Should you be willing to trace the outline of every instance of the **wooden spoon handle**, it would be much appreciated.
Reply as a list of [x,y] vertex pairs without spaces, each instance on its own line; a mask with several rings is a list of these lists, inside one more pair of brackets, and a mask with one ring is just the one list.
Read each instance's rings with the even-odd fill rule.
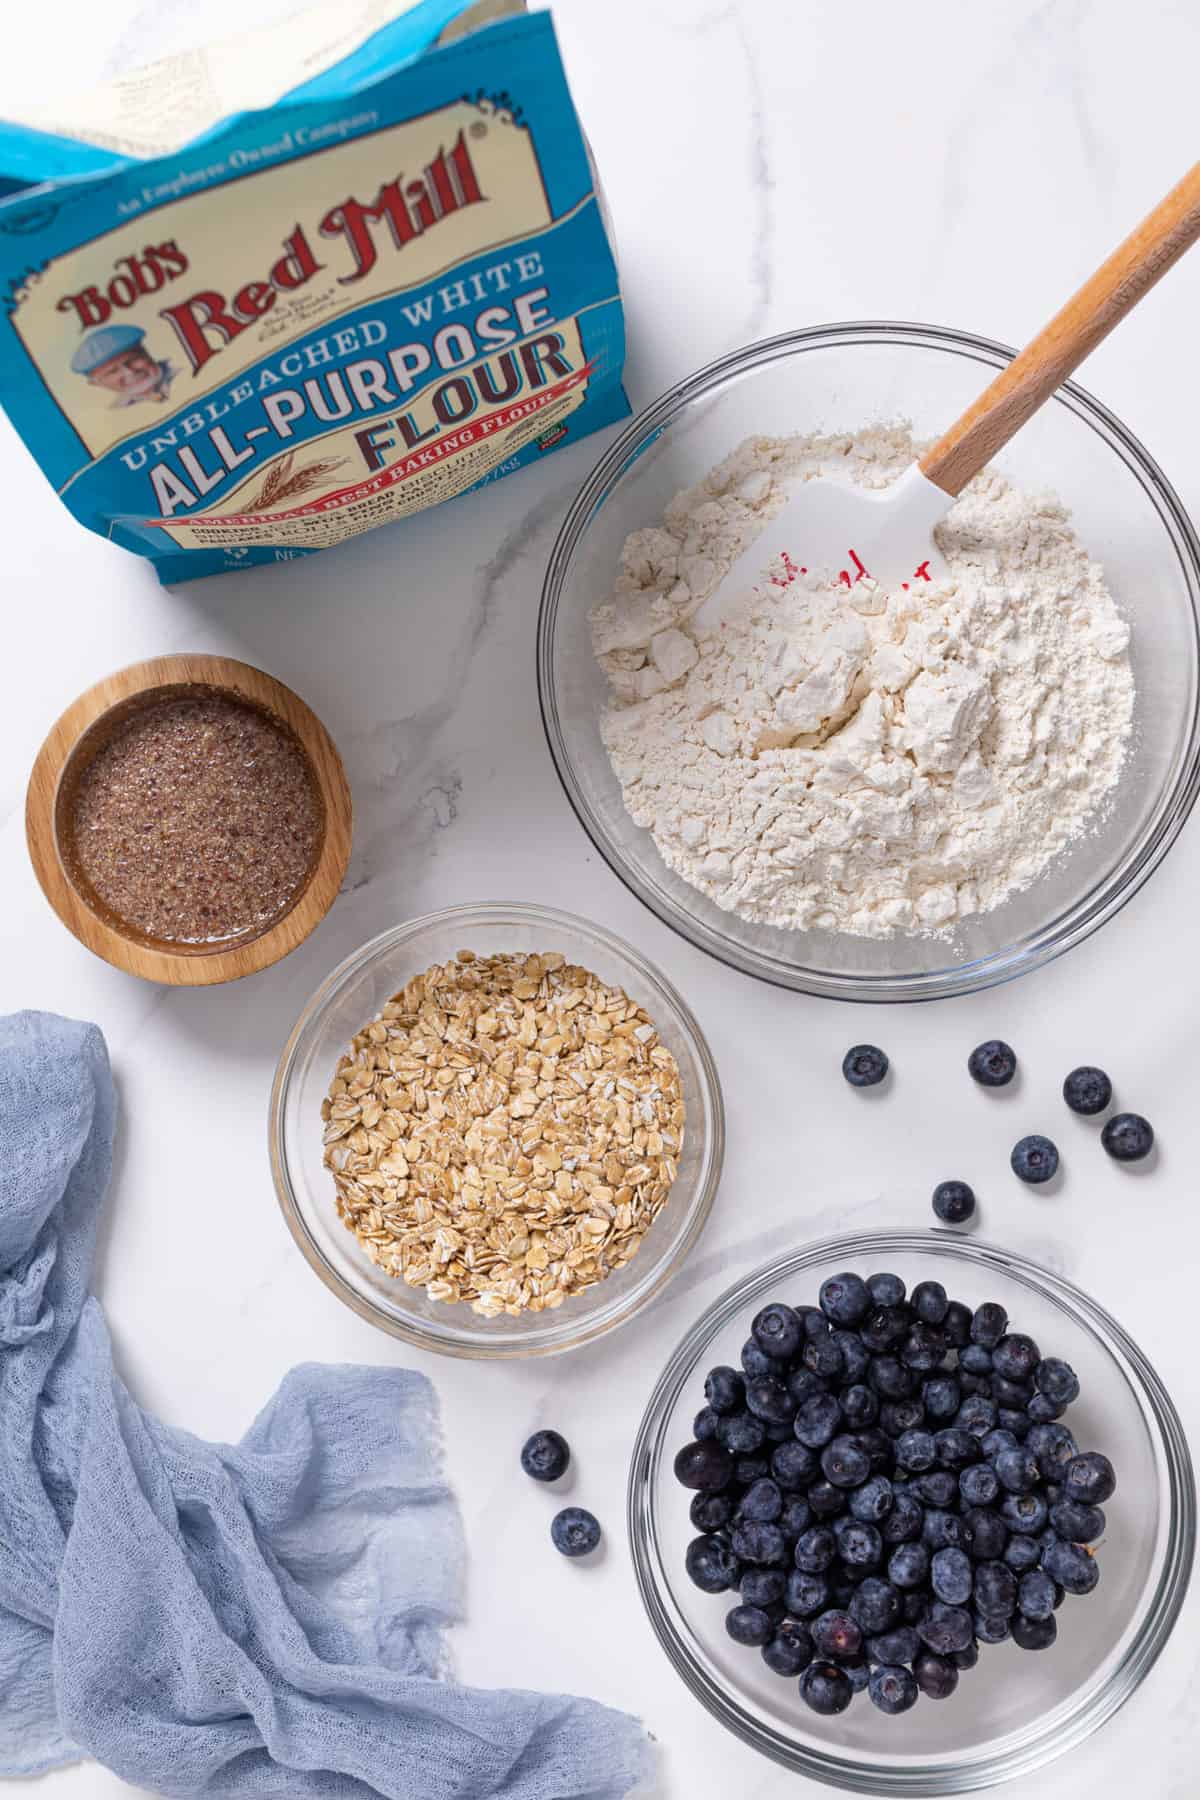
[[1113,328],[1200,236],[1200,166],[1198,162],[1034,339],[1016,357],[919,462],[923,474],[946,493],[954,497],[1012,437]]

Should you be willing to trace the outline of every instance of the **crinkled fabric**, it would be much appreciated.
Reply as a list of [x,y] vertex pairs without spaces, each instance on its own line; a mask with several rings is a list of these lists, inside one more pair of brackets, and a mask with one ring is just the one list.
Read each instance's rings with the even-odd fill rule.
[[91,1754],[130,1782],[169,1795],[318,1797],[328,1800],[618,1800],[650,1776],[649,1742],[637,1721],[587,1700],[465,1688],[445,1678],[442,1629],[460,1615],[464,1551],[459,1515],[442,1474],[436,1399],[425,1377],[403,1369],[303,1366],[291,1372],[238,1446],[206,1443],[143,1412],[116,1374],[103,1313],[88,1291],[97,1221],[110,1172],[115,1105],[104,1040],[96,1028],[44,1014],[0,1019],[0,1773],[25,1776]]

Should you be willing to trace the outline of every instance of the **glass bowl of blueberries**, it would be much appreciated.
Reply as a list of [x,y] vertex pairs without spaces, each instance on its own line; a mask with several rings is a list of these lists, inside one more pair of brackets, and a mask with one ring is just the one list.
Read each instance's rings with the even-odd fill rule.
[[674,1667],[709,1711],[742,1739],[783,1765],[833,1786],[878,1796],[963,1794],[1034,1769],[1072,1748],[1120,1708],[1155,1662],[1179,1614],[1190,1576],[1197,1520],[1194,1477],[1180,1418],[1151,1365],[1113,1317],[1064,1278],[1003,1249],[928,1232],[881,1232],[823,1241],[768,1264],[727,1291],[686,1334],[655,1387],[639,1433],[630,1474],[629,1523],[638,1583],[653,1626]]

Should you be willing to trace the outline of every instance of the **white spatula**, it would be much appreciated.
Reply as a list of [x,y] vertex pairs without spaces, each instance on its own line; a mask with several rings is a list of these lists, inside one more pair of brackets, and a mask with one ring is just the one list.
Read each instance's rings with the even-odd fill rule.
[[737,597],[760,585],[768,565],[783,555],[789,568],[838,576],[849,585],[868,576],[887,588],[939,575],[940,559],[931,533],[962,490],[1200,235],[1200,167],[1198,163],[1037,336],[1028,344],[925,455],[887,488],[872,491],[840,480],[819,478],[801,483],[762,533],[736,561],[699,610],[696,622],[706,629],[716,625]]

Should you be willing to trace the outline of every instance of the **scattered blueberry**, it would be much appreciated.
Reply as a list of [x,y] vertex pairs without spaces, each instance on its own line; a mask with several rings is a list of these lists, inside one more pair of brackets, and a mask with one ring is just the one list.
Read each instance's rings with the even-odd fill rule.
[[976,1208],[976,1199],[973,1189],[965,1182],[958,1180],[947,1180],[938,1184],[933,1191],[932,1206],[934,1213],[945,1225],[958,1226],[966,1223],[974,1215]]
[[1106,1519],[1103,1510],[1099,1507],[1072,1500],[1062,1500],[1049,1509],[1049,1522],[1053,1529],[1063,1538],[1077,1544],[1087,1544],[1101,1538],[1106,1528]]
[[1018,1605],[1021,1616],[1028,1620],[1041,1621],[1049,1618],[1055,1609],[1055,1582],[1043,1571],[1033,1567],[1021,1577],[1018,1590]]
[[987,1087],[1000,1087],[1009,1084],[1015,1076],[1017,1065],[1016,1054],[1009,1045],[1001,1040],[989,1040],[976,1047],[968,1059],[968,1070],[975,1082]]
[[958,1684],[959,1673],[957,1668],[952,1662],[927,1650],[922,1650],[914,1659],[912,1665],[913,1676],[922,1694],[931,1699],[940,1700],[950,1698]]
[[796,1677],[811,1663],[814,1652],[810,1633],[800,1621],[787,1616],[779,1624],[774,1636],[762,1648],[762,1659],[774,1673],[787,1677]]
[[570,1461],[570,1451],[566,1440],[558,1433],[552,1430],[543,1430],[532,1435],[526,1442],[521,1451],[521,1465],[526,1474],[539,1482],[551,1482],[557,1480],[565,1473]]
[[727,1494],[716,1492],[696,1492],[689,1508],[690,1521],[699,1531],[708,1532],[719,1530],[730,1522],[733,1511],[733,1501]]
[[685,1567],[690,1579],[703,1591],[710,1593],[723,1592],[734,1586],[740,1571],[740,1565],[730,1546],[716,1536],[701,1536],[691,1541],[685,1556]]
[[1014,1146],[1010,1159],[1010,1165],[1014,1173],[1026,1183],[1037,1185],[1049,1181],[1056,1174],[1059,1164],[1059,1155],[1056,1147],[1050,1139],[1034,1133],[1022,1139]]
[[587,1555],[594,1551],[600,1542],[601,1530],[600,1524],[591,1512],[579,1507],[568,1507],[557,1513],[551,1523],[551,1536],[554,1547],[567,1557],[576,1558]]
[[764,1646],[775,1634],[775,1629],[769,1613],[762,1608],[747,1603],[732,1608],[726,1617],[726,1629],[729,1636],[737,1643],[754,1647]]
[[1099,1506],[1109,1499],[1116,1490],[1116,1480],[1112,1465],[1107,1457],[1097,1452],[1088,1452],[1072,1457],[1063,1470],[1063,1485],[1068,1498],[1081,1501],[1088,1505]]
[[852,1702],[854,1690],[845,1671],[828,1662],[813,1662],[805,1670],[800,1679],[800,1695],[812,1711],[825,1716],[837,1715],[846,1710]]
[[1079,1115],[1091,1116],[1103,1112],[1112,1100],[1112,1084],[1106,1073],[1098,1068],[1084,1065],[1071,1071],[1065,1079],[1063,1085],[1063,1097],[1068,1107]]
[[1065,1361],[1051,1357],[1039,1362],[1034,1372],[1034,1381],[1038,1392],[1045,1395],[1057,1404],[1064,1406],[1071,1404],[1078,1397],[1080,1390],[1079,1380],[1074,1371]]
[[889,1059],[881,1049],[873,1045],[863,1044],[854,1046],[846,1053],[842,1065],[842,1072],[847,1082],[854,1086],[863,1088],[876,1086],[884,1080],[889,1071]]
[[1141,1160],[1149,1154],[1154,1142],[1154,1131],[1148,1120],[1136,1113],[1122,1113],[1115,1115],[1106,1122],[1101,1134],[1101,1142],[1106,1152],[1117,1161],[1130,1162]]
[[918,1683],[909,1668],[900,1665],[881,1665],[870,1672],[868,1691],[872,1701],[878,1709],[888,1715],[898,1715],[907,1711],[917,1702],[919,1695]]

